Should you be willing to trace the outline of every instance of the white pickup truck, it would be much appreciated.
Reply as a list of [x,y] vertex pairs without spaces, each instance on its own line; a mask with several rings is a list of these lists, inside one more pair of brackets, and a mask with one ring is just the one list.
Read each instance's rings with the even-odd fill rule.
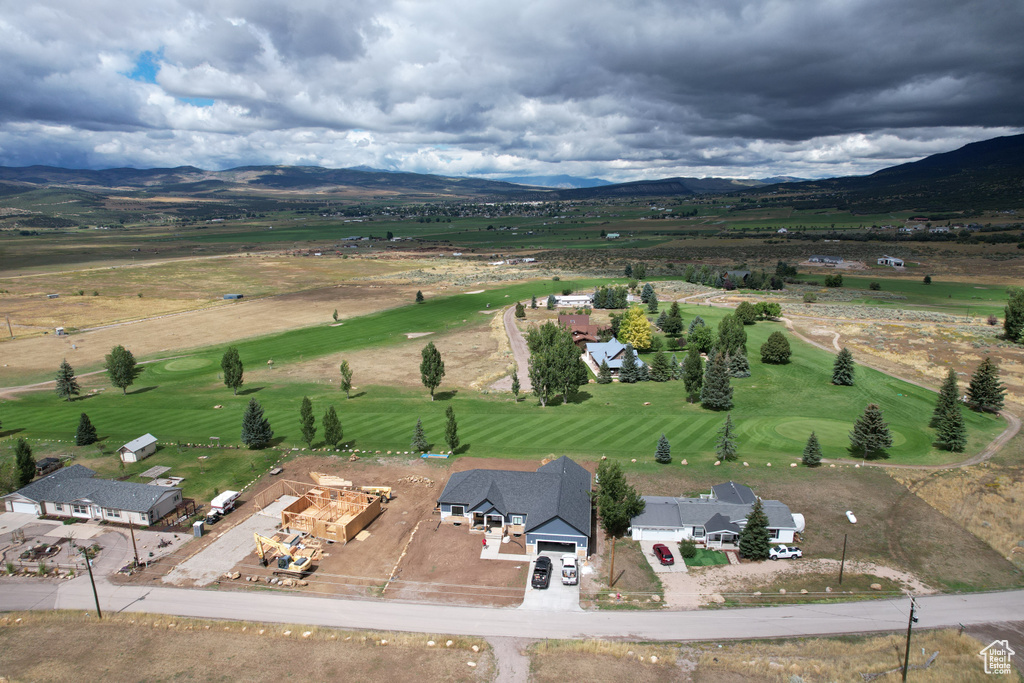
[[565,585],[577,585],[578,579],[577,559],[575,555],[569,554],[565,554],[561,556],[562,582]]
[[769,553],[769,557],[771,560],[799,558],[802,557],[802,551],[797,547],[791,547],[784,545],[778,545],[771,548]]

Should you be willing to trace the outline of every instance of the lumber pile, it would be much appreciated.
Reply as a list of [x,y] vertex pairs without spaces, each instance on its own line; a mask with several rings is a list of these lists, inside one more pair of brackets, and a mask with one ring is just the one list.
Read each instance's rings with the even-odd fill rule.
[[345,488],[352,487],[352,482],[341,477],[311,471],[309,474],[311,479],[319,485]]

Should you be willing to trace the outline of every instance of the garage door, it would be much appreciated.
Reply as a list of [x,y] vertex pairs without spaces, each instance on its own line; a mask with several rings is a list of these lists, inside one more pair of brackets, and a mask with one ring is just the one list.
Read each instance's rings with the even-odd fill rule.
[[37,506],[33,503],[19,502],[12,501],[13,512],[27,513],[32,514],[38,514]]
[[538,554],[546,552],[562,554],[567,553],[576,553],[576,543],[559,543],[547,541],[539,541],[537,545],[537,550]]
[[638,540],[650,541],[669,542],[674,541],[676,536],[677,532],[673,530],[651,529],[640,529],[640,536]]

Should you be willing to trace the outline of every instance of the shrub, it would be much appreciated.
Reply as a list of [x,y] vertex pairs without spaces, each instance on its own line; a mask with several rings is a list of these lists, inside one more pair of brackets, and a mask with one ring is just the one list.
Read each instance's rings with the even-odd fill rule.
[[679,544],[679,553],[681,558],[686,559],[690,559],[695,557],[697,553],[697,545],[695,541],[691,539],[684,539]]
[[791,351],[789,343],[785,336],[780,331],[776,331],[771,334],[767,340],[760,348],[762,363],[775,364],[784,364],[789,362]]
[[998,319],[995,315],[991,314],[987,317],[987,321],[988,325],[992,326],[996,326],[998,323]]
[[803,303],[814,303],[818,300],[816,294],[808,292],[803,295]]
[[881,290],[881,288],[880,283],[876,281],[872,281],[869,285],[869,289],[872,291],[877,291]]

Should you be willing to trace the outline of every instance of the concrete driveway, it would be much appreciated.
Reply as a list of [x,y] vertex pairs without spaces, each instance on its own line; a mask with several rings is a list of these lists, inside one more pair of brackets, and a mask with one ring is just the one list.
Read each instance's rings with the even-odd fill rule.
[[672,552],[675,564],[666,566],[662,565],[653,552],[653,546],[659,542],[651,541],[640,541],[641,548],[645,557],[656,574],[677,573],[687,573],[688,569],[679,554],[675,543],[664,543]]
[[525,610],[548,611],[583,611],[579,604],[580,598],[580,585],[564,585],[561,581],[561,553],[540,553],[552,559],[552,576],[548,589],[533,589],[531,582],[536,558],[531,563],[529,572],[527,576],[527,584],[523,602],[519,609]]

